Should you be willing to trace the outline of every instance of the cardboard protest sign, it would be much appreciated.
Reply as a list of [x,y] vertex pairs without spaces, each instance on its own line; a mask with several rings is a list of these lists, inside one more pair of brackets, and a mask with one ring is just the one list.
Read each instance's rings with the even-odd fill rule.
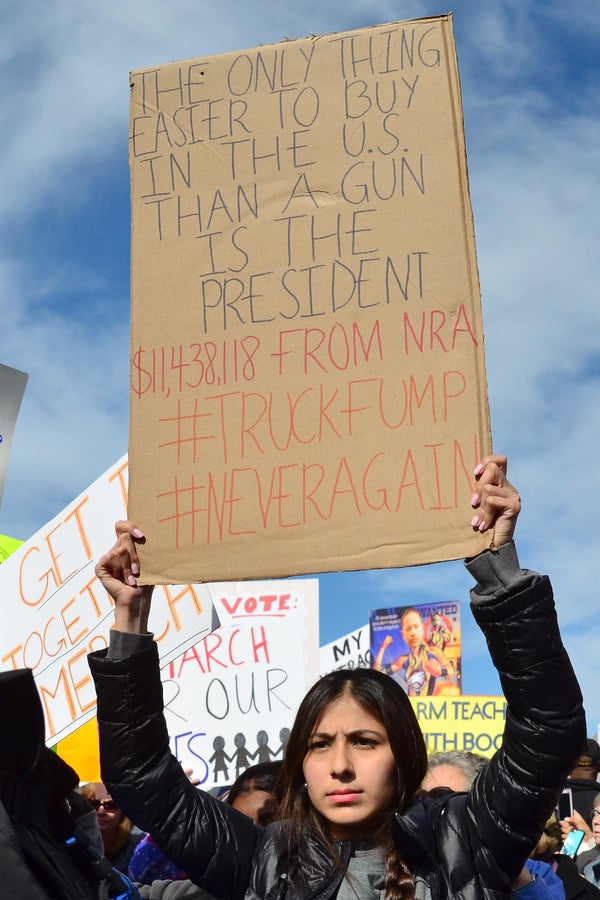
[[459,82],[450,15],[303,39],[134,71],[131,76],[130,160],[132,179],[131,480],[130,515],[144,530],[143,571],[148,582],[214,581],[420,564],[474,554],[490,542],[469,528],[473,467],[490,445],[481,308],[467,172]]
[[2,499],[13,436],[18,414],[29,376],[25,373],[13,368],[0,364],[0,505]]
[[425,604],[370,610],[370,644],[371,666],[390,675],[400,683],[408,695],[412,697],[457,694],[461,693],[461,652],[460,607],[457,602]]
[[[60,740],[95,715],[96,704],[95,692],[86,657],[89,652],[107,646],[113,615],[112,601],[93,573],[96,560],[114,543],[114,522],[125,517],[127,482],[127,460],[125,456],[35,535],[11,554],[0,566],[0,592],[4,606],[3,626],[0,635],[0,665],[5,669],[29,667],[33,671],[44,709],[48,743]],[[154,631],[164,663],[174,659],[217,625],[211,599],[210,585],[162,586],[156,589],[149,626]]]

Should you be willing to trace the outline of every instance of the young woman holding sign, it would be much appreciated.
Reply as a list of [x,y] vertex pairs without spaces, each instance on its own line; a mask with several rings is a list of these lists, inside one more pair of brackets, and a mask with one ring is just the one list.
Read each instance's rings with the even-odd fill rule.
[[427,765],[425,742],[405,692],[391,677],[374,670],[340,670],[324,676],[309,691],[299,709],[286,750],[282,773],[284,792],[278,821],[262,829],[227,805],[194,788],[169,750],[156,645],[147,630],[151,588],[136,586],[139,567],[136,545],[144,536],[132,522],[117,523],[117,542],[95,570],[115,602],[115,627],[109,649],[89,656],[97,690],[103,779],[122,808],[199,884],[219,898],[255,900],[330,900],[425,900],[509,898],[516,887],[526,893],[529,873],[520,874],[586,737],[580,690],[560,638],[548,579],[520,567],[512,539],[521,499],[506,477],[506,458],[489,455],[476,467],[471,525],[480,531],[494,529],[494,546],[466,563],[478,583],[471,595],[473,613],[485,635],[509,705],[503,745],[468,793],[430,798],[419,793]]

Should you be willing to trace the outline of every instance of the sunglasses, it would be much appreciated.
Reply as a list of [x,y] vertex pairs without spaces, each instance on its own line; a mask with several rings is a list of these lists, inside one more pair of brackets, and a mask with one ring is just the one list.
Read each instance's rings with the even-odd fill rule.
[[111,799],[97,800],[99,799],[90,799],[90,802],[97,812],[101,807],[108,812],[115,812],[118,808],[115,802]]

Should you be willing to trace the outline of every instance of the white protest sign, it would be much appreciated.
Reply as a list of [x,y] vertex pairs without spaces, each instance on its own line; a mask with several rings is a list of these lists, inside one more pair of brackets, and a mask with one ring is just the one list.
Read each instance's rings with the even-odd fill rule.
[[324,675],[331,671],[347,668],[369,668],[371,664],[370,641],[370,632],[368,623],[362,627],[320,647],[319,656],[320,674]]
[[[50,522],[0,565],[0,591],[4,604],[3,628],[0,637],[0,665],[4,669],[29,667],[33,670],[45,713],[47,741],[53,743],[63,738],[95,715],[96,697],[86,658],[89,652],[107,646],[110,628],[113,622],[113,603],[93,573],[96,560],[114,543],[114,522],[126,517],[127,483],[127,458],[123,457]],[[216,627],[208,585],[157,586],[150,623],[159,644],[162,661],[167,663]]]
[[185,767],[190,767],[203,786],[210,788],[232,783],[240,772],[255,763],[281,759],[298,705],[309,687],[318,676],[318,581],[313,579],[242,583],[209,584],[214,606],[223,625],[162,669],[165,700],[165,713],[173,753]]

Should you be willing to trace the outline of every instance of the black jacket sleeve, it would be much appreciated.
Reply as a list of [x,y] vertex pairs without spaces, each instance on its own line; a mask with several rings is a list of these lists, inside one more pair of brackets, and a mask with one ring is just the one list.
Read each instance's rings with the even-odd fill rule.
[[250,877],[253,852],[261,831],[247,817],[192,785],[169,749],[169,740],[163,713],[163,699],[157,645],[153,642],[144,650],[124,659],[106,659],[106,650],[90,654],[89,663],[95,683],[98,701],[97,715],[99,728],[102,777],[113,797],[136,825],[151,834],[166,855],[183,869],[194,882],[217,897],[242,898]]
[[[467,803],[469,822],[474,823],[482,846],[506,867],[511,877],[515,876],[538,840],[585,740],[586,728],[581,692],[560,636],[551,585],[547,577],[520,569],[520,575],[506,587],[483,596],[476,588],[472,595],[471,611],[484,634],[508,704],[502,747],[475,781]],[[499,558],[493,553],[484,563],[494,566]]]
[[488,551],[468,564],[479,583],[472,593],[472,613],[485,636],[493,663],[498,671],[508,708],[502,746],[475,780],[470,792],[423,798],[396,819],[401,850],[415,871],[425,873],[434,895],[480,898],[512,896],[512,884],[539,838],[584,741],[586,729],[580,689],[560,637],[550,580],[531,571],[520,569],[513,545],[508,546],[499,553]]

